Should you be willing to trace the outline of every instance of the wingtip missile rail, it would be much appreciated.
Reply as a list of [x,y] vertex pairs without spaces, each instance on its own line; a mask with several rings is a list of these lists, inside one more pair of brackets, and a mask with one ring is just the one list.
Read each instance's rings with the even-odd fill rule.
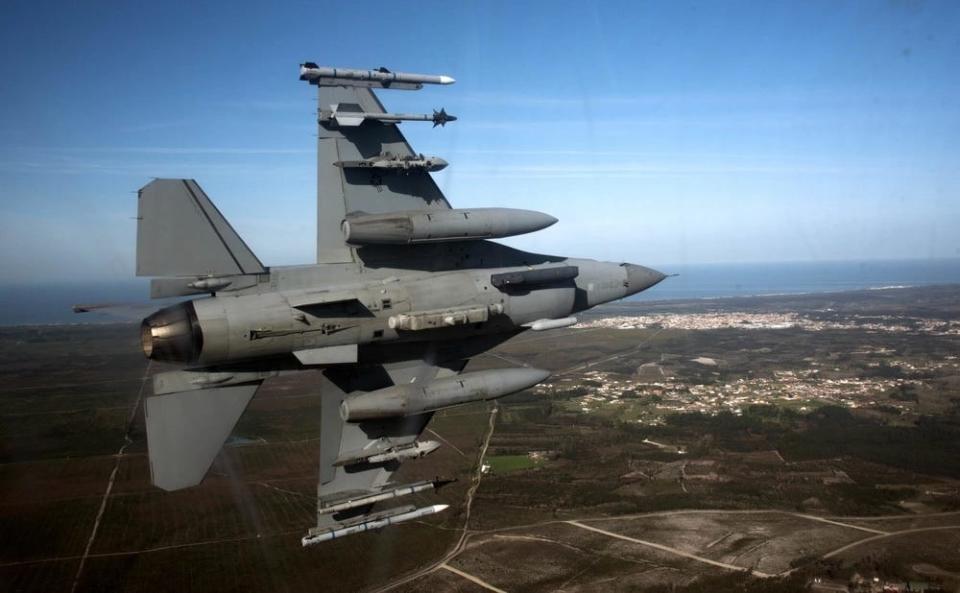
[[454,78],[444,75],[432,75],[398,72],[393,72],[383,67],[369,70],[323,67],[311,62],[305,62],[300,65],[300,79],[312,84],[320,86],[359,86],[373,88],[409,90],[419,90],[425,84],[449,85],[456,82]]

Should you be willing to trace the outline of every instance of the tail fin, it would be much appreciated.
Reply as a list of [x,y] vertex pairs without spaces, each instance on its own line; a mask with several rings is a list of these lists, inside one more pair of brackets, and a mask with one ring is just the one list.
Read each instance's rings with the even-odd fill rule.
[[138,200],[137,276],[194,276],[252,274],[265,273],[266,269],[193,179],[156,179],[140,190]]

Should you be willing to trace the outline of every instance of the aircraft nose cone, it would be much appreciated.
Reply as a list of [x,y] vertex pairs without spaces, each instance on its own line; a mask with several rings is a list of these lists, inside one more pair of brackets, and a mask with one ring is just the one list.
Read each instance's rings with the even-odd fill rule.
[[631,294],[645,290],[655,285],[664,279],[666,275],[656,270],[643,266],[632,264],[626,264],[627,278],[628,288]]

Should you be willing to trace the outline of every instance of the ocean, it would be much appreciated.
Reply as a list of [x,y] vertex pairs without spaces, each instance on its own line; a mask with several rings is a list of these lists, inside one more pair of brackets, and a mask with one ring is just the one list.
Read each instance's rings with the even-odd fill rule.
[[664,273],[678,275],[666,279],[654,288],[633,296],[629,300],[669,300],[834,292],[870,289],[925,286],[949,284],[960,284],[960,258],[887,261],[754,263],[750,264],[698,264],[653,266]]
[[[678,275],[668,278],[652,289],[634,296],[629,300],[650,301],[698,299],[764,295],[817,293],[886,288],[952,284],[960,284],[960,258],[917,260],[845,262],[803,262],[748,264],[693,264],[652,266],[666,273]],[[152,311],[148,298],[149,289],[147,280],[135,279],[128,282],[12,285],[0,286],[0,326],[41,324],[98,323],[140,318]],[[129,307],[117,310],[122,317],[103,313],[72,313],[72,304],[109,303],[142,303],[141,307]]]

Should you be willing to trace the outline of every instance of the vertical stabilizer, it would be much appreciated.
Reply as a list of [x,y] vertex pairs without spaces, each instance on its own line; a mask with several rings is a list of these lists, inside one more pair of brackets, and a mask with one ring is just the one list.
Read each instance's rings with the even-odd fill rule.
[[163,277],[243,275],[265,273],[265,268],[195,181],[187,179],[156,179],[140,190],[138,196],[137,275]]

